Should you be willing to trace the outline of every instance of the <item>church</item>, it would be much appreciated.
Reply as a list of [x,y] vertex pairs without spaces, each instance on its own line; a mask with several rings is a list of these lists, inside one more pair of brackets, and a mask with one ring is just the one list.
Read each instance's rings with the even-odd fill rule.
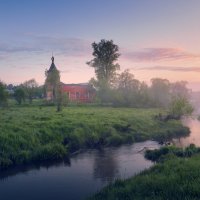
[[[60,81],[60,76],[57,78],[60,83],[61,92],[67,94],[68,97],[70,102],[88,103],[92,103],[94,101],[95,97],[96,91],[93,86],[88,83],[67,84],[61,82]],[[46,90],[46,99],[49,101],[53,100],[54,92],[55,94],[54,86],[49,84],[48,83]],[[46,71],[46,74],[47,78],[51,78],[51,74],[56,71],[59,75],[59,71],[56,67],[56,66],[54,62],[54,58],[53,55],[51,59],[52,61],[52,62],[49,68],[50,69]]]

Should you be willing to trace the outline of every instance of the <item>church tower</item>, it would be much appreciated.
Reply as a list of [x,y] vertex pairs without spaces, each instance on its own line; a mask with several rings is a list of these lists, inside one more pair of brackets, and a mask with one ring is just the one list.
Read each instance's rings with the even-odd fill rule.
[[58,95],[58,93],[60,85],[60,74],[54,63],[54,59],[53,55],[51,59],[52,61],[51,65],[49,69],[45,72],[46,78],[45,82],[46,98],[48,101],[55,102]]

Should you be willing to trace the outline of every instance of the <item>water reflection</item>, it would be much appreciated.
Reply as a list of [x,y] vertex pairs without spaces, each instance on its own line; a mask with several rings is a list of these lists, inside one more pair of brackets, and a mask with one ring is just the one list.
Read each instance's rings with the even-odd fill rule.
[[117,156],[115,152],[112,148],[109,152],[108,149],[104,149],[98,152],[97,153],[94,159],[93,174],[93,175],[95,179],[99,179],[103,182],[111,182],[114,180],[118,173],[119,172],[118,167],[118,162],[116,158]]
[[0,181],[5,181],[10,177],[21,174],[26,174],[30,171],[36,170],[37,171],[41,170],[43,168],[47,170],[51,168],[52,166],[55,167],[67,166],[69,167],[71,166],[70,159],[68,158],[63,159],[65,160],[49,161],[45,161],[38,163],[27,165],[18,166],[16,167],[1,171],[0,172]]
[[200,146],[200,121],[196,119],[186,118],[188,119],[184,119],[183,122],[184,125],[190,128],[190,135],[186,137],[182,137],[178,139],[173,139],[173,144],[174,144],[179,147],[185,147],[191,144],[195,144],[196,146]]
[[41,165],[24,166],[2,172],[0,172],[0,198],[4,200],[11,200],[15,199],[26,200],[30,200],[35,199],[40,200],[49,199],[47,200],[63,199],[78,200],[83,199],[99,190],[112,181],[118,178],[127,178],[153,165],[153,163],[144,159],[143,153],[141,150],[145,148],[159,148],[159,146],[156,142],[150,141],[145,141],[147,142],[138,143],[131,145],[127,145],[116,148],[105,148],[102,150],[88,150],[85,152],[75,155],[68,161],[52,163],[44,163]]

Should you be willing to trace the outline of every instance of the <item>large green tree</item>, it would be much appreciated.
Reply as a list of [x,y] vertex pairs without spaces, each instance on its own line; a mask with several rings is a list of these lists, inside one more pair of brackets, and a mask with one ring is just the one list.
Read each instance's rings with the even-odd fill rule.
[[98,43],[94,42],[93,44],[92,42],[93,54],[94,58],[91,61],[87,62],[87,64],[95,69],[95,73],[99,84],[101,84],[105,87],[109,87],[114,79],[116,75],[116,71],[120,69],[120,65],[117,63],[116,62],[118,59],[120,55],[119,53],[119,49],[117,45],[113,43],[113,40],[107,40],[103,39]]

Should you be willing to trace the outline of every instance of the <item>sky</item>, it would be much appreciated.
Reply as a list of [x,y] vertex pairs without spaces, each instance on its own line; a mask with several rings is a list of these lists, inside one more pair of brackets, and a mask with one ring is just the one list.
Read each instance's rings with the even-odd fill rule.
[[0,0],[0,79],[6,83],[19,84],[34,77],[39,84],[43,84],[45,79],[45,70],[49,68],[51,61],[52,51],[55,58],[55,63],[61,74],[61,81],[65,83],[80,83],[87,82],[90,78],[95,77],[94,70],[85,63],[92,59],[92,50],[91,43],[98,42],[102,39],[113,40],[119,47],[119,51],[121,55],[118,61],[121,67],[119,73],[126,69],[130,69],[130,72],[134,74],[135,78],[150,83],[151,79],[156,77],[165,78],[172,82],[184,80],[188,81],[188,86],[194,90],[200,90],[200,0],[88,0]]

